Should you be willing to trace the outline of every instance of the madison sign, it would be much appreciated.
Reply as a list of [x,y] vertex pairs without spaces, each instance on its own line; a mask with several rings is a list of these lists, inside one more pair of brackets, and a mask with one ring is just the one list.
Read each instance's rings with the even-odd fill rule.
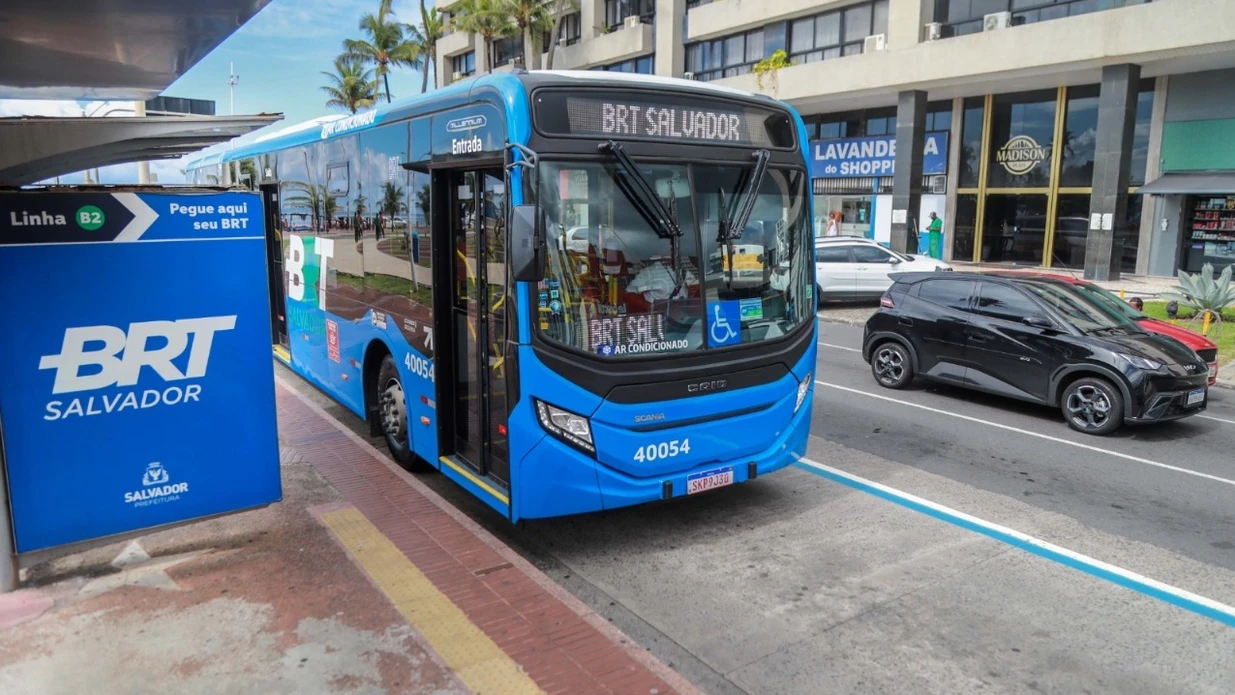
[[995,160],[1011,174],[1019,176],[1027,174],[1048,158],[1047,148],[1041,146],[1032,138],[1026,135],[1019,135],[1013,137],[995,153]]

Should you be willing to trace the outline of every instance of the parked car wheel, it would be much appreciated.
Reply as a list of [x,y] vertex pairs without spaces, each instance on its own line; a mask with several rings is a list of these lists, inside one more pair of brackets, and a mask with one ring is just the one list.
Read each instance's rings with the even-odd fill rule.
[[1109,434],[1123,425],[1124,407],[1123,397],[1115,386],[1105,379],[1086,377],[1078,380],[1069,385],[1061,400],[1061,409],[1070,426],[1077,431],[1098,436]]
[[897,342],[889,341],[878,345],[874,348],[870,362],[873,376],[880,385],[890,389],[901,389],[908,385],[913,379],[913,370],[912,361],[907,349]]

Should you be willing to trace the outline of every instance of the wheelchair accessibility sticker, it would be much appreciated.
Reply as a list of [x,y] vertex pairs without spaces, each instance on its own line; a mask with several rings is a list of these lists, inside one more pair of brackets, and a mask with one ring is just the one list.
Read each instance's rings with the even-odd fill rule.
[[717,347],[741,343],[740,324],[740,303],[735,300],[708,302],[708,326],[710,345]]

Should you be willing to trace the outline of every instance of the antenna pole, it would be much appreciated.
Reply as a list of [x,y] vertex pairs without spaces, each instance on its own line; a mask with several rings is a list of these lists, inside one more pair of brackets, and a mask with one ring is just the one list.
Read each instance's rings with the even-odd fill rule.
[[234,96],[235,88],[239,80],[239,76],[234,72],[234,62],[229,64],[229,77],[228,82],[230,90],[230,115],[235,115],[234,104]]

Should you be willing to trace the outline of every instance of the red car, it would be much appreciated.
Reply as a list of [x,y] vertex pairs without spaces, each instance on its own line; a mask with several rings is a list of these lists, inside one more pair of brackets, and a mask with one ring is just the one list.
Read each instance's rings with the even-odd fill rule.
[[1147,331],[1172,337],[1196,352],[1209,366],[1209,382],[1211,386],[1216,382],[1218,369],[1217,358],[1217,345],[1213,341],[1202,335],[1168,322],[1152,318],[1142,313],[1112,293],[1094,284],[1070,276],[1040,273],[1031,274],[1051,278],[1070,283],[1089,292],[1098,300],[1121,312],[1130,319],[1136,322]]

